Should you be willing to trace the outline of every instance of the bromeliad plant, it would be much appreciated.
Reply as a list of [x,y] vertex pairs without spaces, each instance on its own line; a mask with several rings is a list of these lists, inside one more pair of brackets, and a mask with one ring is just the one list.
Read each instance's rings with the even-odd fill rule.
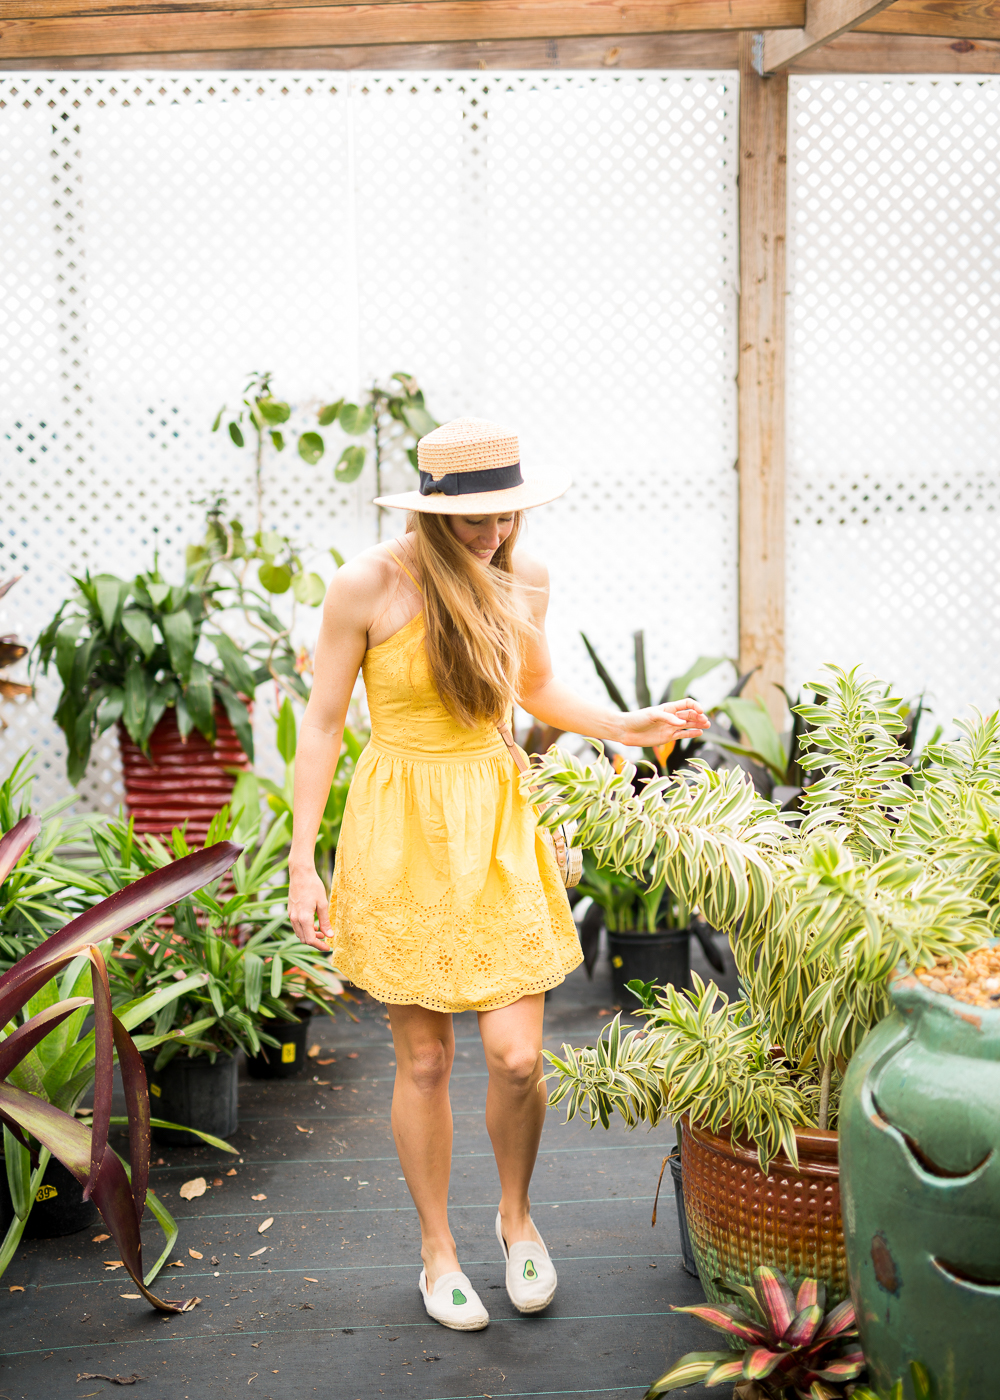
[[[165,1312],[187,1311],[196,1301],[159,1299],[149,1287],[166,1254],[144,1275],[140,1226],[145,1207],[155,1201],[148,1187],[151,1133],[150,1109],[144,1067],[128,1027],[157,1009],[155,1001],[114,1008],[105,955],[109,940],[187,897],[207,881],[218,879],[240,855],[240,847],[225,841],[160,869],[95,905],[40,943],[0,978],[0,1105],[7,1173],[19,1228],[8,1235],[0,1262],[7,1264],[51,1156],[55,1156],[84,1187],[84,1197],[94,1200],[137,1287],[153,1306]],[[26,816],[0,839],[0,885],[9,875],[41,831],[38,816]],[[114,1057],[118,1057],[127,1108],[130,1160],[127,1166],[109,1145]],[[70,1111],[92,1079],[94,1087],[92,1122],[85,1126]],[[91,1037],[79,1036],[90,1007],[96,1020]],[[162,1006],[176,993],[167,987],[159,993]],[[89,973],[90,995],[85,995],[80,973]]]
[[631,1124],[690,1114],[693,1123],[754,1141],[764,1171],[780,1149],[797,1165],[796,1127],[835,1129],[842,1076],[862,1037],[890,1010],[886,986],[898,963],[929,967],[937,957],[962,957],[996,934],[1000,920],[1000,714],[959,726],[961,738],[928,746],[912,773],[896,739],[905,726],[898,700],[879,682],[834,667],[811,687],[822,702],[800,708],[810,728],[804,764],[819,777],[804,793],[802,822],[782,821],[775,806],[757,796],[745,774],[695,765],[693,771],[651,781],[635,793],[631,767],[618,774],[601,758],[586,764],[554,749],[539,763],[530,782],[544,824],[577,820],[577,841],[614,869],[664,879],[680,899],[730,936],[744,997],[733,1005],[713,984],[696,984],[693,992],[643,992],[644,1031],[623,1033],[618,1021],[596,1047],[550,1056],[557,1084],[551,1100],[606,1124],[616,1110]]
[[712,1304],[670,1309],[693,1315],[746,1346],[738,1358],[732,1350],[688,1353],[648,1388],[643,1400],[654,1400],[671,1391],[698,1383],[710,1387],[732,1381],[744,1381],[734,1392],[742,1400],[782,1400],[793,1395],[799,1400],[836,1400],[840,1397],[859,1394],[852,1383],[864,1370],[864,1357],[855,1340],[857,1332],[853,1303],[847,1299],[828,1313],[824,1313],[825,1287],[815,1279],[804,1279],[794,1292],[779,1269],[760,1267],[754,1271],[754,1286],[735,1284],[725,1290],[740,1297],[745,1306]]

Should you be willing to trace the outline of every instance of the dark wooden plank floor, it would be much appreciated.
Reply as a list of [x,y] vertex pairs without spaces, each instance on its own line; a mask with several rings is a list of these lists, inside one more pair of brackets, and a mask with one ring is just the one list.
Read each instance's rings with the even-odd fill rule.
[[[700,1300],[700,1287],[681,1269],[676,1213],[667,1175],[656,1230],[650,1230],[651,1197],[673,1129],[589,1131],[550,1112],[533,1185],[533,1214],[559,1267],[557,1299],[542,1317],[520,1317],[505,1295],[502,1261],[493,1231],[499,1187],[482,1114],[487,1079],[474,1015],[456,1017],[457,1054],[452,1086],[456,1131],[451,1193],[453,1226],[464,1267],[492,1313],[489,1329],[472,1335],[449,1331],[428,1320],[415,1286],[420,1265],[417,1221],[396,1161],[388,1117],[395,1061],[382,1009],[369,1001],[354,1025],[345,1017],[314,1025],[313,1034],[336,1062],[296,1081],[242,1083],[237,1161],[208,1150],[163,1149],[152,1180],[182,1224],[175,1255],[185,1267],[166,1269],[159,1285],[167,1296],[196,1293],[203,1301],[191,1314],[167,1319],[120,1295],[135,1291],[121,1269],[106,1274],[102,1261],[114,1255],[112,1243],[91,1242],[102,1230],[23,1246],[0,1286],[4,1325],[0,1396],[9,1400],[65,1400],[114,1393],[150,1400],[209,1400],[257,1395],[265,1400],[371,1400],[382,1395],[417,1400],[473,1400],[477,1397],[640,1396],[652,1378],[684,1351],[713,1345],[710,1332],[695,1320],[670,1314],[668,1306]],[[607,964],[601,962],[591,983],[580,969],[549,997],[546,1045],[592,1041],[611,1003]],[[196,1174],[224,1182],[193,1202],[179,1200],[179,1185]],[[133,1391],[100,1380],[76,1382],[81,1371],[142,1376]],[[160,1252],[159,1230],[151,1222],[144,1228],[148,1256]],[[262,1237],[256,1227],[269,1215],[275,1223]]]

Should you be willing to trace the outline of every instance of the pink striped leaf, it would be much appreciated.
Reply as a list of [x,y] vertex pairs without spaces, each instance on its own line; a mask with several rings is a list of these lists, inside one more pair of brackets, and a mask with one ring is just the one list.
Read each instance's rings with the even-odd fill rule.
[[771,1374],[788,1353],[773,1351],[765,1347],[755,1347],[747,1350],[742,1359],[742,1374],[745,1379],[761,1379]]
[[730,1360],[733,1353],[720,1351],[702,1353],[694,1352],[685,1355],[657,1380],[651,1385],[642,1400],[654,1400],[670,1391],[694,1384],[702,1380],[719,1364]]
[[796,1314],[808,1307],[819,1305],[822,1309],[825,1305],[826,1286],[815,1278],[805,1278],[800,1284],[796,1295],[795,1306]]
[[0,882],[4,881],[14,867],[37,836],[41,830],[41,821],[35,814],[19,820],[0,840]]
[[755,1291],[769,1321],[773,1334],[777,1338],[781,1338],[791,1324],[796,1312],[795,1297],[784,1276],[779,1270],[765,1266],[755,1268],[754,1275]]
[[670,1306],[672,1311],[694,1315],[720,1330],[749,1342],[765,1342],[768,1334],[762,1326],[754,1322],[735,1305],[724,1305],[708,1304],[683,1307]]
[[856,1317],[853,1303],[849,1298],[844,1300],[833,1309],[827,1316],[816,1338],[816,1342],[825,1341],[837,1336],[850,1335],[856,1331]]
[[709,1373],[705,1378],[704,1383],[706,1387],[711,1387],[727,1380],[735,1380],[741,1377],[743,1372],[743,1359],[741,1358],[719,1362]]
[[812,1373],[821,1380],[844,1381],[853,1379],[859,1375],[865,1366],[864,1353],[860,1349],[849,1353],[835,1361],[824,1365],[822,1369],[817,1369]]
[[823,1320],[823,1309],[816,1304],[801,1310],[793,1320],[781,1339],[783,1345],[793,1349],[808,1346],[813,1340]]

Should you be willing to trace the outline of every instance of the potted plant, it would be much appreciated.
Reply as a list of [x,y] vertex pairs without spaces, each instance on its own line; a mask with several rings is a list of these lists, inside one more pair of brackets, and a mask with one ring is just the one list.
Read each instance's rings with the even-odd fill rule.
[[722,973],[724,965],[705,925],[668,889],[664,880],[651,886],[649,863],[644,871],[645,879],[638,879],[605,865],[599,865],[592,852],[584,851],[583,876],[578,887],[580,897],[589,897],[600,912],[600,920],[592,918],[588,927],[589,909],[581,921],[581,941],[592,938],[602,925],[607,933],[615,1006],[628,1006],[631,1001],[626,989],[630,980],[683,987],[690,984],[690,936],[697,936],[712,966]]
[[[137,1027],[136,1044],[145,1053],[151,1091],[163,1118],[225,1138],[235,1132],[238,1121],[238,1051],[257,1057],[265,1046],[281,1053],[283,1025],[300,1023],[300,1008],[319,1009],[331,1015],[345,1003],[342,985],[330,968],[328,955],[302,944],[287,928],[284,848],[288,842],[288,817],[277,817],[258,846],[259,811],[234,816],[224,807],[209,828],[207,846],[236,834],[247,849],[232,866],[232,890],[214,881],[172,906],[172,919],[134,931],[118,949],[113,971],[135,999],[183,980],[186,989]],[[98,840],[106,867],[118,881],[167,866],[173,858],[186,856],[189,847],[181,830],[173,831],[169,849],[155,837],[135,842],[127,825],[111,822]],[[186,1140],[180,1128],[164,1126],[155,1130],[156,1141],[169,1144]]]
[[253,740],[248,707],[260,683],[269,680],[307,699],[288,628],[274,615],[273,595],[291,589],[294,598],[318,607],[326,587],[282,538],[266,532],[247,542],[236,519],[223,526],[218,503],[210,510],[206,542],[189,551],[189,565],[182,583],[168,583],[157,566],[129,581],[106,573],[75,578],[76,593],[63,603],[36,643],[36,666],[45,675],[54,664],[63,685],[55,717],[67,740],[67,775],[75,785],[85,773],[94,740],[114,723],[118,729],[128,806],[141,834],[164,834],[186,820],[192,841],[203,842],[212,816],[232,793],[231,769],[253,761]]
[[623,1033],[618,1017],[596,1047],[551,1057],[557,1083],[552,1099],[605,1124],[616,1110],[631,1124],[682,1118],[682,1171],[688,1223],[706,1295],[720,1301],[717,1280],[728,1276],[747,1283],[760,1263],[823,1279],[833,1301],[848,1293],[840,1210],[836,1131],[844,1072],[865,1035],[890,1010],[889,981],[901,960],[916,968],[979,948],[990,933],[983,901],[996,897],[986,872],[995,870],[992,831],[970,823],[960,856],[943,862],[939,852],[950,818],[933,796],[963,748],[993,754],[987,721],[956,745],[941,744],[942,760],[917,772],[925,797],[918,805],[896,737],[905,727],[900,703],[878,682],[833,667],[813,687],[821,703],[799,707],[809,728],[804,766],[818,778],[802,793],[804,816],[785,820],[739,771],[713,771],[703,766],[651,781],[636,794],[630,765],[619,774],[602,758],[587,764],[554,750],[538,764],[530,782],[544,822],[578,821],[578,841],[616,870],[650,871],[730,938],[744,995],[735,1003],[695,977],[693,991],[643,989],[643,1030]]
[[[160,1259],[144,1273],[140,1224],[147,1203],[159,1218],[171,1221],[148,1189],[150,1129],[150,1107],[141,1057],[121,1016],[114,1008],[102,945],[110,938],[145,920],[225,871],[239,853],[237,845],[221,843],[155,871],[95,905],[31,950],[0,978],[0,1106],[5,1128],[5,1167],[16,1218],[5,1239],[0,1262],[8,1263],[43,1180],[50,1157],[55,1157],[84,1188],[83,1199],[93,1199],[108,1226],[128,1273],[147,1300],[163,1312],[189,1311],[195,1300],[163,1300],[149,1289],[176,1237],[176,1227]],[[95,1097],[91,1123],[86,1124],[47,1097],[29,1058],[39,1049],[42,1066],[49,1062],[49,1038],[91,1003],[94,1010],[93,1048],[69,1032],[45,1075],[62,1076],[71,1064],[94,1081]],[[14,870],[41,830],[40,819],[29,814],[0,838],[0,885]],[[117,1055],[127,1104],[130,1162],[127,1167],[108,1144],[114,1060]],[[66,981],[54,989],[53,980],[58,974],[72,974],[74,990],[79,969],[90,973],[91,996],[65,995]],[[56,991],[19,1023],[17,1019],[46,986]],[[75,1073],[62,1082],[61,1093],[73,1100]],[[92,1053],[93,1070],[78,1067]],[[16,1083],[20,1074],[28,1076],[28,1084]]]

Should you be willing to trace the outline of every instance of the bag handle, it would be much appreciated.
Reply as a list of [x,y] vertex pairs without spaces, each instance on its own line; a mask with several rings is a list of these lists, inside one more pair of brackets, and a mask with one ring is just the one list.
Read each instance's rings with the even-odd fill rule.
[[509,725],[504,722],[497,722],[496,727],[512,758],[519,772],[523,773],[529,771],[530,766],[525,760],[515,741],[514,737]]

